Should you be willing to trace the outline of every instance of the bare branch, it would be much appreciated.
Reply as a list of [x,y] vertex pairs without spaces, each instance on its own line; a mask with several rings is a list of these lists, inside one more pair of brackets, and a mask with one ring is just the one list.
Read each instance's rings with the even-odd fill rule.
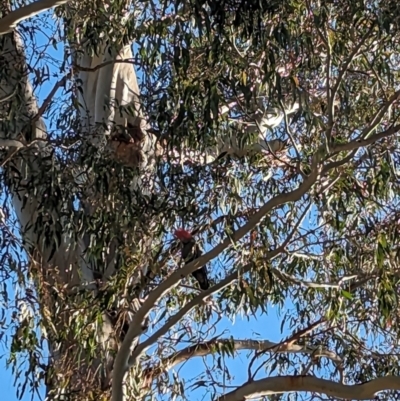
[[333,148],[334,154],[344,151],[349,151],[357,149],[361,147],[367,146],[377,141],[393,135],[397,133],[400,129],[400,125],[395,125],[382,132],[379,133],[366,139],[358,139],[354,141],[347,143],[348,144],[337,145]]
[[259,380],[247,383],[235,390],[218,398],[217,401],[242,401],[246,399],[258,398],[269,395],[301,391],[317,393],[336,398],[346,399],[361,400],[373,399],[379,392],[387,390],[400,390],[400,377],[394,376],[387,376],[375,379],[361,384],[351,385],[346,385],[328,380],[317,378],[313,376],[279,376]]
[[[145,341],[137,346],[134,351],[128,362],[129,367],[133,366],[137,358],[161,337],[165,334],[178,322],[187,314],[209,296],[218,292],[226,287],[238,278],[238,272],[236,271],[220,282],[207,290],[203,291],[182,308],[176,314],[169,318],[167,322],[158,330]],[[251,270],[254,264],[250,263],[241,268],[241,273],[246,273]],[[275,255],[276,251],[270,252],[269,258]]]
[[[112,385],[112,401],[123,401],[123,379],[129,367],[134,365],[138,356],[154,343],[157,339],[163,335],[186,314],[189,312],[202,301],[208,297],[224,288],[238,277],[237,271],[227,277],[216,285],[201,293],[186,305],[177,313],[168,320],[165,325],[141,344],[137,346],[130,357],[131,345],[138,337],[136,333],[140,332],[136,326],[136,320],[138,315],[143,311],[143,306],[135,315],[115,360],[114,367]],[[250,263],[244,267],[243,271],[246,272],[254,265]],[[129,343],[127,340],[128,335],[132,336],[132,334],[136,336]],[[152,294],[151,292],[145,303],[146,303]],[[158,287],[159,289],[168,279]],[[122,351],[126,352],[129,354],[122,353]],[[152,292],[155,293],[157,289]]]
[[[112,387],[112,401],[123,401],[123,379],[129,367],[134,365],[138,356],[148,348],[159,338],[163,335],[186,314],[203,300],[212,294],[224,288],[238,277],[238,272],[236,271],[208,290],[204,291],[196,297],[177,313],[169,319],[165,325],[144,342],[136,347],[130,358],[128,353],[142,331],[141,327],[143,321],[147,316],[150,310],[161,297],[172,288],[176,286],[181,279],[195,270],[205,264],[229,246],[232,241],[237,241],[253,229],[268,212],[274,207],[284,203],[298,200],[315,182],[318,176],[318,167],[316,162],[313,162],[311,173],[297,189],[287,194],[281,194],[267,202],[264,206],[249,219],[249,222],[233,233],[232,237],[227,239],[222,243],[203,256],[188,264],[183,268],[176,271],[156,288],[148,297],[134,317],[115,360]],[[265,260],[270,260],[280,253],[284,251],[297,229],[302,217],[287,237],[280,247],[267,253]],[[250,263],[240,270],[242,274],[250,270],[254,264]]]
[[[145,341],[136,347],[134,352],[128,362],[129,367],[133,365],[140,354],[150,347],[153,344],[163,335],[196,306],[211,295],[221,290],[238,278],[238,269],[219,283],[207,290],[203,291],[168,320],[163,327],[162,327]],[[284,251],[285,248],[297,230],[297,224],[296,226],[287,237],[283,243],[279,247],[272,251],[268,252],[266,256],[261,260],[265,261],[269,261]],[[240,269],[239,271],[241,275],[250,271],[253,266],[253,263],[249,263]]]
[[0,19],[0,36],[10,32],[21,22],[51,8],[62,5],[68,2],[68,0],[39,0],[25,6],[19,8],[7,14],[4,18]]
[[[129,366],[132,366],[139,355],[147,349],[163,335],[167,333],[169,329],[181,319],[202,301],[212,294],[217,292],[224,288],[238,278],[238,271],[235,271],[219,283],[208,290],[202,292],[167,321],[166,324],[144,342],[137,347],[128,362]],[[297,230],[299,224],[296,225],[291,232],[280,246],[274,250],[267,253],[267,255],[261,260],[266,261],[271,260],[284,251],[287,245]],[[240,269],[240,274],[247,273],[253,267],[253,263],[249,263]]]
[[[358,148],[354,149],[350,152],[343,158],[327,164],[324,168],[322,172],[324,175],[324,173],[333,169],[337,169],[342,166],[349,162],[356,154],[358,150]],[[339,176],[337,178],[341,177],[340,173]]]
[[286,273],[277,269],[273,268],[271,271],[283,280],[291,283],[299,285],[306,288],[310,288],[323,289],[321,288],[331,289],[335,288],[336,289],[340,289],[340,284],[328,283],[321,283],[306,281],[301,280]]
[[126,370],[128,367],[129,348],[134,341],[142,332],[141,325],[156,302],[179,283],[181,279],[203,266],[216,257],[233,243],[237,242],[242,238],[251,230],[275,207],[289,202],[293,202],[299,199],[310,189],[317,179],[318,173],[318,168],[314,165],[311,173],[296,190],[288,193],[283,193],[271,199],[255,213],[251,216],[246,224],[236,231],[231,236],[208,252],[201,257],[179,269],[172,274],[154,290],[150,293],[140,309],[136,314],[132,322],[116,359],[116,364]]
[[[395,125],[382,132],[379,133],[366,139],[359,139],[352,141],[346,144],[338,145],[333,147],[331,156],[343,151],[349,151],[348,155],[342,159],[329,163],[322,169],[322,174],[325,174],[326,172],[339,167],[349,162],[356,154],[359,148],[367,146],[377,141],[393,135],[397,133],[400,129],[400,125]],[[364,138],[363,134],[367,132],[366,137],[373,130],[368,127],[360,134],[359,138]]]
[[72,74],[70,73],[69,73],[58,81],[57,81],[39,109],[37,114],[34,118],[33,121],[35,121],[41,117],[46,111],[59,88],[60,88],[66,84],[67,80],[71,78]]
[[400,96],[400,90],[397,90],[389,99],[389,100],[382,105],[374,116],[371,120],[369,126],[368,126],[361,132],[360,137],[361,138],[366,139],[371,133],[374,129],[378,127],[387,112],[394,103],[399,100]]
[[243,146],[239,145],[236,137],[233,136],[225,139],[221,139],[216,146],[207,148],[203,151],[196,151],[185,148],[186,149],[178,150],[173,148],[166,150],[167,154],[166,160],[171,164],[182,164],[189,163],[198,164],[203,166],[214,162],[223,155],[228,155],[239,158],[247,156],[251,156],[257,154],[272,154],[283,151],[287,145],[284,141],[277,139],[266,141],[260,138],[258,138],[257,142]]
[[96,65],[93,67],[86,67],[79,65],[75,65],[73,68],[77,71],[90,72],[94,72],[100,69],[108,66],[112,64],[116,64],[123,63],[134,65],[135,61],[136,60],[132,57],[130,58],[115,60],[109,60]]
[[314,357],[325,357],[339,363],[343,362],[336,354],[328,350],[323,349],[320,347],[282,343],[277,343],[265,340],[214,339],[209,341],[191,346],[176,352],[169,357],[164,359],[156,366],[149,368],[144,371],[146,386],[153,380],[169,369],[192,358],[205,356],[213,353],[225,346],[233,345],[233,350],[238,351],[245,350],[266,351],[274,353],[288,353],[295,354],[300,353],[312,355]]

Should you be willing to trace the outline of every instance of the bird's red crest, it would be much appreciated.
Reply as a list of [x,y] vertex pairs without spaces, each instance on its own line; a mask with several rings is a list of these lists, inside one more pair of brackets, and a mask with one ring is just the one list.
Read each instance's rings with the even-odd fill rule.
[[180,228],[176,230],[175,229],[174,235],[180,240],[187,240],[192,239],[192,234],[186,230],[181,228]]

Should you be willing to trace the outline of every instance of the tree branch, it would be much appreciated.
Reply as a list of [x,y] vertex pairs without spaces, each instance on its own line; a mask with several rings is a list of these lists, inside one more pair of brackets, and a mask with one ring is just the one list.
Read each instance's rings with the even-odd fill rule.
[[[223,288],[238,277],[237,272],[234,272],[218,284],[207,291],[200,294],[190,302],[179,312],[170,318],[165,325],[143,343],[138,346],[128,362],[130,366],[134,363],[136,358],[163,335],[186,314],[208,296],[211,295],[207,292],[215,293]],[[268,261],[283,252],[295,233],[296,233],[299,226],[308,212],[310,205],[303,211],[302,215],[291,231],[287,236],[285,240],[279,247],[272,251],[268,252],[268,255],[261,260]],[[240,270],[241,274],[243,274],[249,271],[254,264],[250,263]],[[275,348],[278,345],[274,343]]]
[[257,142],[242,146],[240,146],[235,136],[232,137],[221,139],[216,146],[206,148],[204,152],[197,152],[186,148],[182,150],[172,149],[167,149],[168,155],[166,158],[170,164],[179,164],[187,162],[191,162],[202,166],[213,163],[222,155],[231,155],[239,158],[253,155],[261,153],[269,154],[285,150],[286,142],[278,139],[268,141],[258,138]]
[[374,135],[366,139],[360,139],[341,145],[337,145],[333,148],[334,154],[344,151],[349,151],[357,149],[361,147],[367,146],[377,141],[393,135],[397,133],[400,129],[400,125],[396,125],[391,127],[384,131]]
[[56,83],[40,107],[37,114],[34,118],[33,121],[35,121],[39,118],[43,116],[50,104],[59,88],[60,88],[66,84],[67,80],[71,78],[72,74],[68,73],[67,75],[62,78],[58,81]]
[[24,143],[26,141],[21,140],[4,138],[0,138],[0,147],[12,147],[18,149],[27,147],[32,145],[37,142],[37,139],[36,139],[28,144]]
[[394,103],[399,100],[400,96],[400,89],[393,94],[387,102],[385,102],[375,114],[372,118],[368,126],[364,128],[359,137],[365,139],[369,136],[374,129],[378,127],[387,112]]
[[[186,305],[177,313],[169,319],[164,326],[142,343],[137,346],[130,357],[131,345],[137,338],[141,331],[141,325],[138,331],[137,325],[137,317],[144,307],[139,310],[132,320],[128,332],[125,337],[120,349],[117,354],[114,365],[112,385],[112,401],[123,401],[123,380],[127,371],[136,361],[137,357],[155,342],[159,337],[163,335],[187,313],[200,303],[202,300],[224,288],[238,277],[237,272],[230,275],[216,285],[201,293]],[[250,270],[253,264],[247,264],[242,271],[246,272]],[[132,332],[135,336],[132,340],[127,341],[128,335],[132,336]],[[162,283],[158,288],[164,284]]]
[[266,340],[254,340],[224,339],[214,339],[209,341],[191,346],[176,352],[170,356],[163,359],[160,363],[153,367],[146,369],[143,375],[145,378],[146,387],[150,385],[151,381],[160,376],[161,374],[175,366],[192,358],[206,356],[213,353],[226,346],[228,347],[233,346],[233,350],[238,351],[245,350],[266,351],[276,353],[288,353],[295,354],[300,353],[312,355],[314,357],[325,357],[341,364],[342,360],[334,353],[326,349],[321,349],[321,347],[312,347],[304,345],[299,345],[287,343],[277,343]]
[[36,15],[51,8],[62,5],[68,2],[68,0],[39,0],[25,6],[19,8],[11,12],[4,17],[0,19],[0,36],[10,32],[22,21],[35,16]]
[[388,376],[375,379],[361,384],[351,385],[346,385],[328,380],[317,378],[313,376],[279,376],[259,380],[247,383],[235,390],[218,398],[217,401],[241,401],[252,398],[258,398],[269,395],[303,391],[317,393],[332,397],[344,399],[361,400],[373,399],[377,393],[387,390],[400,390],[400,377],[394,376]]
[[[251,216],[246,224],[233,233],[231,237],[227,239],[199,258],[173,273],[155,289],[150,293],[140,309],[136,314],[127,333],[116,358],[114,370],[121,370],[126,371],[128,368],[128,360],[131,346],[135,340],[142,332],[141,325],[156,302],[179,283],[181,279],[198,269],[216,257],[233,243],[238,241],[242,238],[259,223],[261,219],[275,207],[286,203],[296,201],[308,191],[316,181],[318,174],[318,168],[314,165],[311,173],[295,191],[281,194],[271,199],[255,213]],[[114,401],[121,400],[113,397]]]
[[[166,333],[187,314],[209,296],[222,290],[238,278],[238,272],[236,271],[220,282],[207,290],[203,291],[188,303],[178,312],[167,320],[167,322],[158,330],[145,341],[137,346],[134,351],[128,362],[128,367],[132,367],[136,360],[136,359],[162,336]],[[243,274],[249,272],[253,266],[253,263],[249,263],[240,270]],[[277,251],[276,249],[267,256],[268,259],[275,255]]]
[[[312,166],[310,174],[296,190],[286,194],[281,194],[270,200],[253,215],[246,224],[232,234],[231,238],[227,238],[223,243],[215,247],[203,256],[188,264],[184,267],[176,271],[149,294],[146,300],[133,318],[128,331],[118,352],[115,360],[114,367],[112,385],[112,401],[123,401],[123,380],[127,371],[135,362],[137,357],[155,341],[164,334],[187,313],[207,297],[228,285],[238,277],[237,272],[234,272],[219,283],[208,290],[201,293],[190,302],[179,312],[170,318],[165,325],[144,342],[137,346],[131,357],[129,355],[132,346],[136,341],[142,331],[142,323],[147,316],[151,309],[161,297],[178,284],[181,279],[210,261],[228,247],[231,243],[239,240],[255,227],[266,214],[275,207],[282,204],[295,201],[299,199],[310,189],[317,179],[319,170],[315,156]],[[274,250],[269,252],[266,258],[268,261],[283,251],[297,229],[297,224],[296,227],[286,239],[281,246]],[[253,264],[248,264],[242,270],[243,273],[249,271]]]
[[321,283],[306,281],[301,280],[275,268],[272,268],[271,271],[284,281],[286,281],[302,286],[300,287],[311,288],[321,289],[323,288],[330,289],[334,288],[336,289],[340,289],[340,284],[328,283]]

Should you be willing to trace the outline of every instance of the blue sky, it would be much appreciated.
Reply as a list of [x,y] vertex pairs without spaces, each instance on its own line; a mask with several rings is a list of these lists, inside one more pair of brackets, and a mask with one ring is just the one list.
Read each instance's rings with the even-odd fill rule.
[[[278,308],[269,308],[269,314],[250,319],[250,320],[238,318],[233,325],[228,319],[224,319],[218,324],[219,334],[226,330],[226,335],[242,339],[250,338],[257,339],[265,339],[278,342],[281,341],[288,332],[281,336],[280,331],[281,320],[278,317]],[[59,45],[57,49],[50,45],[49,47],[49,38],[54,37],[51,27],[55,25],[51,17],[52,12],[40,15],[39,17],[43,32],[37,32],[34,40],[36,49],[39,46],[48,57],[36,60],[36,66],[42,65],[48,65],[50,73],[49,79],[40,86],[40,89],[35,92],[40,105],[60,77],[56,63],[51,63],[51,58],[58,60],[63,60],[63,48]],[[14,378],[10,370],[6,370],[6,361],[8,350],[3,346],[0,350],[0,386],[4,399],[10,401],[17,400],[16,391],[14,384]],[[246,352],[242,352],[241,356],[230,362],[231,372],[235,377],[235,383],[239,384],[247,379]],[[202,371],[204,366],[201,358],[196,358],[184,364],[180,372],[188,381],[193,376],[193,372],[198,372]],[[26,393],[22,399],[25,401],[37,401],[41,399],[38,395]],[[196,391],[196,398],[201,399],[208,396],[202,388]],[[28,41],[28,58],[31,58],[30,45]],[[44,394],[44,387],[41,392],[42,398]],[[47,120],[47,125],[51,122]]]

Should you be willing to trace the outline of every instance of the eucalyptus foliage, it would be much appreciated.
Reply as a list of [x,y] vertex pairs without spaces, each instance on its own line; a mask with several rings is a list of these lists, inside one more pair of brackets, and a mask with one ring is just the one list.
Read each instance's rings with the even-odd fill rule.
[[[63,49],[63,58],[56,60],[35,42],[47,20],[42,14],[17,26],[22,46],[16,46],[16,31],[0,36],[1,263],[1,339],[8,348],[7,360],[17,380],[19,396],[45,385],[50,399],[86,400],[110,398],[116,366],[115,358],[124,343],[128,323],[144,327],[141,335],[131,339],[133,346],[124,397],[193,399],[195,389],[207,389],[205,397],[217,399],[246,383],[235,383],[231,367],[240,353],[250,382],[265,377],[310,375],[343,384],[358,384],[389,375],[399,376],[399,316],[400,154],[399,135],[400,66],[400,5],[395,1],[234,0],[114,1],[74,0],[55,9],[48,45]],[[172,273],[182,267],[173,231],[180,226],[193,231],[207,252],[209,276],[214,287],[203,297],[186,269],[174,284]],[[279,311],[281,343],[240,339],[221,329],[220,322],[244,317],[250,319],[268,315],[273,307]],[[107,98],[120,65],[122,78],[139,76],[140,105],[122,102],[123,90]],[[198,356],[204,356],[205,370],[184,378],[180,373],[180,364]],[[55,85],[41,105],[29,98],[28,80],[36,94],[48,79]],[[146,319],[134,318],[168,278],[172,286],[156,298]],[[82,99],[93,101],[105,117],[89,127],[90,118]],[[117,53],[131,44],[135,56],[115,62]],[[12,1],[1,5],[2,16],[26,3]],[[312,389],[279,396],[285,398],[312,397]],[[125,125],[106,113],[113,108],[125,116]],[[91,74],[112,66],[109,74],[93,80]],[[85,61],[97,58],[105,61],[94,68]],[[396,399],[395,393],[382,393],[380,399]],[[262,396],[276,399],[273,391]],[[100,82],[107,89],[99,95]]]

